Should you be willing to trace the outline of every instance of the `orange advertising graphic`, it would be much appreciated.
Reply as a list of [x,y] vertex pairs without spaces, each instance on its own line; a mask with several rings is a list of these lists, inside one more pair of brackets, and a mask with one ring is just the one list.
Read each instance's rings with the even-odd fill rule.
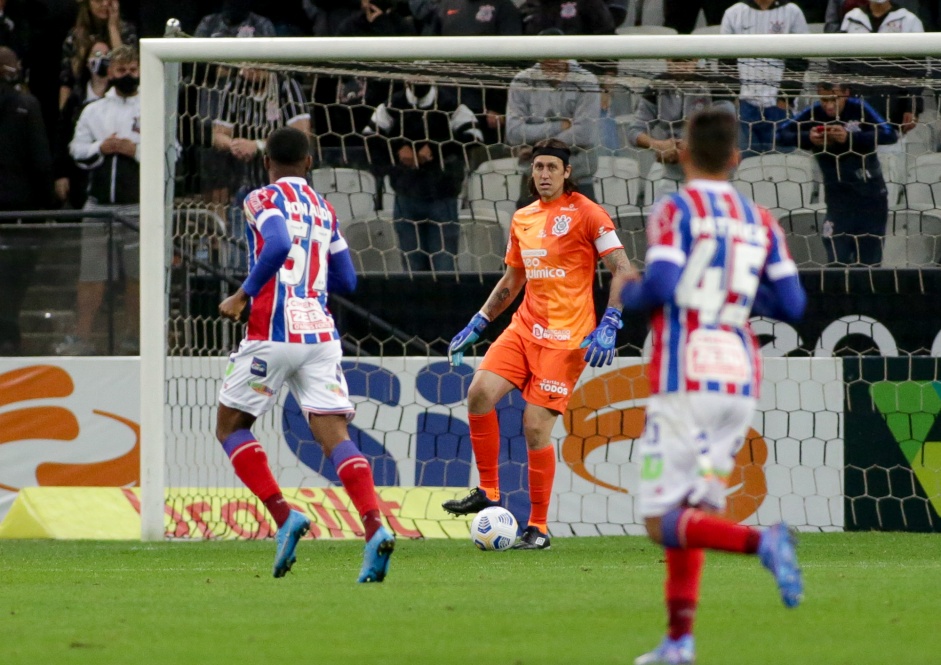
[[[649,383],[646,376],[646,365],[638,364],[609,372],[585,382],[574,392],[564,419],[567,434],[562,443],[561,458],[576,475],[595,484],[616,492],[629,493],[627,489],[598,478],[591,473],[586,462],[592,453],[611,444],[639,439],[644,430],[645,410],[643,403],[650,397]],[[762,436],[750,427],[743,447],[736,457],[734,469],[729,479],[730,492],[727,498],[727,515],[738,522],[756,513],[768,493],[764,469],[768,454],[768,447]],[[612,404],[626,403],[625,408],[610,408]]]
[[[56,461],[52,454],[32,456],[35,461],[29,468],[19,469],[16,477],[10,478],[4,474],[0,481],[0,489],[13,493],[26,486],[99,486],[126,487],[139,485],[140,430],[138,424],[129,418],[101,409],[93,409],[84,413],[78,412],[77,407],[85,402],[89,394],[101,395],[104,404],[108,403],[107,391],[87,391],[81,396],[76,396],[76,383],[69,371],[58,365],[36,364],[0,373],[0,463],[5,448],[13,445],[30,446],[38,450],[50,450],[49,442],[77,444],[84,431],[81,422],[102,418],[119,425],[125,436],[117,435],[109,427],[100,431],[109,433],[109,440],[129,440],[133,442],[130,449],[109,458],[86,462]],[[90,459],[101,458],[102,442],[93,449],[95,443],[89,435],[82,443],[89,451],[81,456]],[[67,448],[63,448],[63,457],[73,456]]]

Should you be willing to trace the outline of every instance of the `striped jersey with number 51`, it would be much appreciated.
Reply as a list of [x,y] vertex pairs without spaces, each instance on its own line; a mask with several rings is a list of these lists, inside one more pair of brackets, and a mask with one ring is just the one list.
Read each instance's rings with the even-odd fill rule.
[[693,180],[677,192],[661,200],[648,219],[648,263],[663,260],[680,266],[681,274],[671,300],[655,311],[652,317],[652,356],[649,374],[652,393],[706,391],[757,397],[761,374],[761,358],[757,340],[748,322],[762,276],[773,279],[796,273],[796,267],[789,254],[781,228],[770,212],[754,203],[725,181]]
[[264,245],[261,229],[264,224],[279,218],[285,220],[291,245],[287,260],[275,276],[265,284],[253,299],[246,339],[311,344],[339,339],[333,318],[327,308],[327,280],[329,255],[348,248],[340,232],[333,207],[302,178],[287,177],[251,192],[244,202],[250,267],[255,265]]

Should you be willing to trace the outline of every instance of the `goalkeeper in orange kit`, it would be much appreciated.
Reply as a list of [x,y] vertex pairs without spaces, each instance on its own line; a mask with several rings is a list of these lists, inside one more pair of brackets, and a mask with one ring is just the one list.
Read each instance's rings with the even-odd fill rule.
[[[505,260],[506,270],[480,311],[450,343],[448,356],[454,366],[461,364],[464,352],[477,340],[489,322],[504,311],[525,287],[524,299],[508,327],[490,347],[474,375],[468,394],[470,436],[481,483],[464,498],[443,502],[444,509],[459,516],[474,513],[500,502],[498,467],[500,435],[495,406],[514,387],[520,390],[527,404],[523,414],[523,426],[528,452],[528,475],[531,512],[521,539],[513,547],[517,549],[549,549],[550,543],[547,525],[549,504],[557,459],[550,435],[557,418],[564,410],[586,363],[594,367],[610,364],[614,358],[616,331],[622,327],[619,294],[624,284],[637,277],[615,232],[614,224],[602,207],[575,191],[569,163],[570,151],[565,142],[547,138],[534,145],[530,190],[537,200],[514,213]],[[596,327],[591,286],[599,257],[612,275],[608,307]]]

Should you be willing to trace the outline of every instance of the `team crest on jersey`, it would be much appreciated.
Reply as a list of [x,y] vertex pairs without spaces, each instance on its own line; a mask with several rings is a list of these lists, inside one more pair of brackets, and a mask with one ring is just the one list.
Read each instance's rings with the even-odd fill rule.
[[136,115],[133,121],[131,131],[136,134],[140,134],[140,117]]
[[771,21],[770,26],[770,33],[775,34],[780,34],[784,33],[784,21]]
[[560,14],[561,18],[566,19],[572,19],[576,17],[577,13],[577,2],[566,2],[561,4],[560,10]]
[[567,234],[570,228],[572,218],[566,215],[558,215],[553,220],[553,226],[551,230],[552,235],[557,236],[561,236]]
[[493,5],[482,5],[476,15],[475,19],[479,22],[491,22],[494,17],[495,9]]

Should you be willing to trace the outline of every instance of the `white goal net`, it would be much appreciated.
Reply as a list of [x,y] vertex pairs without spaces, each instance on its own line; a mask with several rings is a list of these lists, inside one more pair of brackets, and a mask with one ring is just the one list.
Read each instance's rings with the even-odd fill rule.
[[[267,537],[274,529],[263,508],[240,484],[214,435],[216,400],[227,357],[242,337],[242,327],[219,319],[217,303],[241,283],[248,267],[240,202],[248,191],[266,183],[260,157],[267,132],[286,124],[309,129],[313,146],[312,184],[335,207],[361,279],[359,293],[330,301],[343,336],[347,377],[357,410],[351,434],[373,465],[383,515],[405,537],[465,537],[468,524],[445,515],[439,504],[476,484],[464,399],[474,364],[451,369],[444,354],[448,340],[478,308],[500,275],[511,213],[526,199],[527,145],[562,130],[577,148],[580,184],[610,213],[631,259],[642,268],[646,243],[644,217],[659,196],[676,188],[681,177],[670,143],[682,139],[683,115],[706,104],[726,104],[738,111],[772,81],[769,107],[755,120],[741,115],[744,158],[733,179],[736,187],[776,213],[806,280],[818,279],[820,302],[835,291],[845,304],[881,292],[871,284],[888,280],[914,304],[932,294],[941,241],[941,175],[936,66],[929,58],[941,41],[928,34],[897,36],[652,37],[648,36],[422,39],[188,39],[142,40],[142,534],[144,538]],[[888,344],[876,318],[847,309],[811,341],[803,330],[756,319],[767,358],[762,400],[730,485],[730,512],[746,524],[769,524],[782,519],[803,529],[892,528],[914,519],[918,528],[938,528],[941,465],[901,446],[897,459],[877,460],[846,451],[852,380],[863,386],[868,412],[884,424],[908,408],[892,394],[893,371],[864,368],[866,356],[931,355],[931,343]],[[641,470],[635,444],[642,427],[648,385],[643,375],[644,321],[627,325],[614,366],[585,373],[568,410],[553,430],[559,464],[549,516],[553,536],[642,533],[633,498]],[[312,439],[294,400],[286,394],[254,427],[287,498],[312,518],[315,538],[351,538],[360,528],[333,470]],[[833,168],[864,172],[855,181],[886,189],[883,225],[848,233],[827,223],[837,200]],[[524,520],[528,510],[521,398],[516,392],[499,406],[502,447],[500,476],[508,507]],[[403,213],[416,192],[395,174],[397,151],[405,143],[444,172],[435,201],[453,201],[453,211],[418,219]],[[807,109],[845,99],[866,100],[868,116],[831,123],[850,128],[851,138],[821,145],[800,133],[828,123],[811,113],[805,125],[786,128]],[[384,120],[398,95],[416,106],[427,136],[388,134]],[[259,145],[254,158],[220,148],[219,134]],[[937,378],[929,368],[902,377],[915,385]],[[599,269],[596,292],[604,294],[608,277]],[[860,361],[858,373],[841,355]]]

